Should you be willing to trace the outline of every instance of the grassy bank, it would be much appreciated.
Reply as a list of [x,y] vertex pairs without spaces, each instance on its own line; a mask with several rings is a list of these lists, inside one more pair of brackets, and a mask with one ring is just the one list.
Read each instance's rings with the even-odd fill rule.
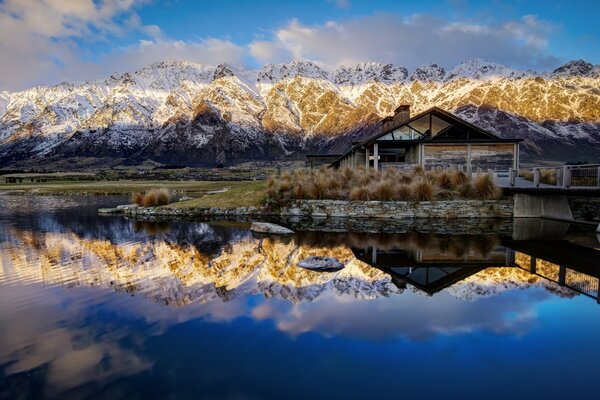
[[[99,195],[130,195],[135,192],[145,192],[157,188],[163,188],[171,192],[176,192],[196,198],[192,200],[171,203],[168,207],[180,208],[193,207],[220,207],[225,208],[259,206],[263,204],[266,197],[267,182],[263,180],[249,181],[176,181],[154,180],[146,181],[121,180],[117,181],[94,181],[90,182],[74,181],[35,183],[0,184],[0,192],[17,192],[44,195],[72,195],[76,194]],[[220,193],[209,193],[223,190],[227,190]]]
[[246,181],[244,182],[235,182],[237,185],[231,185],[230,189],[226,192],[212,194],[208,196],[186,201],[173,203],[165,207],[177,208],[214,207],[224,208],[247,207],[257,207],[263,205],[266,199],[267,181]]
[[249,181],[179,181],[157,180],[142,181],[128,180],[120,180],[118,181],[93,181],[89,182],[75,181],[36,183],[0,184],[0,191],[9,191],[26,192],[34,194],[81,194],[104,195],[117,195],[121,194],[126,195],[135,192],[142,192],[154,188],[165,188],[171,191],[183,192],[195,195],[213,191],[220,190],[226,187],[234,188],[238,186],[245,186]]

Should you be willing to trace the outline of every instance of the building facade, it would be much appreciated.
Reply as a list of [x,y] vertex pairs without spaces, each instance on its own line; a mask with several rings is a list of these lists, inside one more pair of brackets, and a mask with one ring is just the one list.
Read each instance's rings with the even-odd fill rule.
[[523,139],[509,138],[501,138],[456,116],[451,113],[436,107],[410,118],[410,106],[404,105],[397,108],[394,116],[385,118],[381,123],[380,132],[364,141],[356,144],[330,165],[334,167],[363,167],[381,170],[387,168],[413,168],[418,165],[426,169],[440,168],[457,168],[469,173],[473,171],[486,171],[501,172],[519,168],[519,144]]

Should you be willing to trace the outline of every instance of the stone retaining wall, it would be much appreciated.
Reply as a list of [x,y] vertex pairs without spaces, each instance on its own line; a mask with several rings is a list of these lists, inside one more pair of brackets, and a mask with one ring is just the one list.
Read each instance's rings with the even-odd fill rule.
[[573,219],[583,221],[600,222],[600,199],[595,198],[583,197],[569,197],[568,201],[573,217]]
[[374,218],[379,219],[441,218],[453,219],[458,218],[467,218],[471,219],[482,218],[512,218],[513,212],[513,198],[500,200],[457,200],[422,202],[406,202],[358,201],[316,200],[306,200],[298,201],[287,209],[281,211],[281,215],[298,215],[316,217]]
[[123,214],[141,216],[194,216],[237,215],[296,216],[318,218],[384,219],[393,220],[399,220],[417,218],[437,218],[452,219],[465,218],[469,219],[490,218],[513,218],[513,199],[497,200],[457,200],[422,202],[397,202],[363,201],[313,200],[306,200],[298,201],[286,208],[279,210],[267,210],[255,207],[247,207],[230,209],[212,208],[170,208],[166,207],[146,208],[131,208],[123,209]]

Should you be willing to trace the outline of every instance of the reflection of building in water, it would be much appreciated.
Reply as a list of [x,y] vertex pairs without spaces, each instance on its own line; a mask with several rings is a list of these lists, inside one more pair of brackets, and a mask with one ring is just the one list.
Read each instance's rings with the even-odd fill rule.
[[514,253],[514,265],[531,273],[595,299],[600,303],[600,251],[586,247],[559,240],[547,241],[540,240],[520,241],[510,240],[505,243],[512,248]]
[[431,295],[488,268],[501,267],[516,267],[531,273],[533,277],[543,278],[555,284],[596,299],[600,304],[600,252],[596,249],[573,244],[567,241],[503,240],[501,244],[494,241],[481,241],[481,237],[456,239],[449,241],[437,239],[420,245],[410,241],[382,248],[374,242],[363,248],[352,247],[353,254],[360,260],[390,275],[394,284],[400,288],[404,288],[409,284],[426,293]]
[[492,267],[504,267],[510,264],[510,252],[502,246],[483,251],[479,250],[469,242],[453,242],[453,247],[439,246],[428,246],[422,249],[412,248],[390,248],[383,250],[373,246],[361,249],[352,248],[354,255],[360,260],[389,274],[392,278],[392,283],[401,288],[405,288],[407,283],[430,295],[435,293],[482,270]]

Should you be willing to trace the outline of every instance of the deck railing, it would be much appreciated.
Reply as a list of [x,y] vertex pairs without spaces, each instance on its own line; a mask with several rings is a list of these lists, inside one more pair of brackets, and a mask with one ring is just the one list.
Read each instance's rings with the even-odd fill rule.
[[509,172],[509,186],[515,187],[517,178],[521,177],[532,182],[534,187],[549,187],[588,189],[600,189],[600,164],[586,164],[584,165],[568,165],[553,167],[535,167],[530,170],[522,170],[520,171],[512,169]]

